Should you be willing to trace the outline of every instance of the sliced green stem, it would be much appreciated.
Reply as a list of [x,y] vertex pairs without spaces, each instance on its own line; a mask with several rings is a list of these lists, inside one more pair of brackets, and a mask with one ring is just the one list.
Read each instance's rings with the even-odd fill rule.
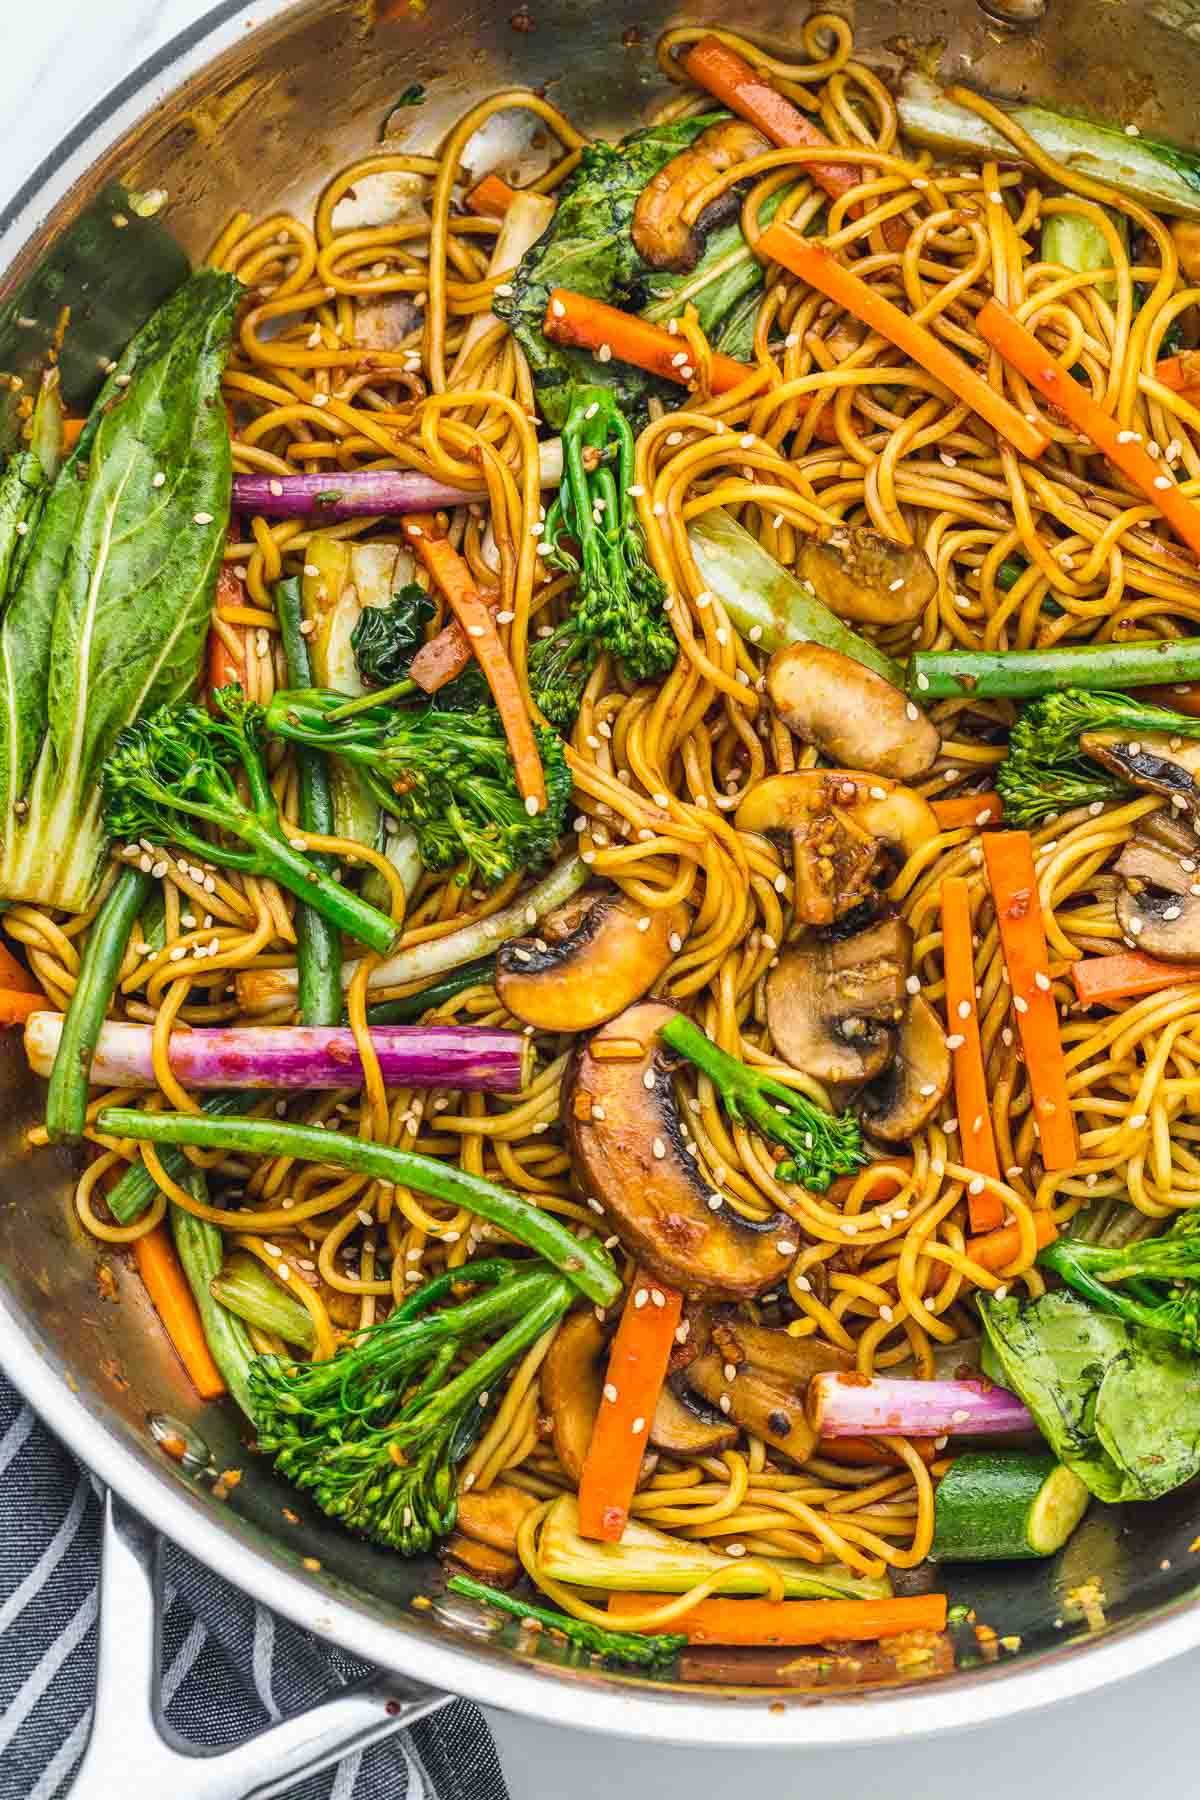
[[134,866],[122,866],[90,929],[77,981],[68,1007],[49,1085],[46,1110],[46,1130],[51,1142],[74,1143],[83,1140],[90,1073],[100,1031],[113,995],[133,927],[152,887],[151,877]]
[[[243,1321],[214,1297],[211,1284],[221,1268],[224,1253],[222,1233],[215,1225],[172,1203],[169,1210],[176,1249],[201,1315],[202,1324],[210,1352],[233,1398],[252,1422],[254,1414],[250,1396],[249,1373],[256,1354]],[[207,1200],[207,1185],[202,1171],[191,1169],[186,1183],[197,1200]]]
[[263,1266],[248,1252],[236,1252],[211,1279],[209,1288],[213,1298],[227,1310],[246,1322],[307,1351],[315,1344],[315,1330],[311,1316],[305,1307],[286,1293]]
[[[348,701],[327,714],[326,719],[331,722],[353,717],[376,706],[411,697],[422,692],[415,680],[406,677],[388,686],[374,690]],[[312,686],[311,680],[304,682],[294,678],[290,684],[296,688]]]
[[1149,640],[1118,645],[1105,643],[1029,650],[992,651],[964,650],[915,652],[910,661],[907,684],[909,694],[921,703],[948,698],[1031,698],[1066,688],[1114,689],[1200,680],[1200,637],[1177,640]]
[[447,1583],[447,1590],[482,1603],[525,1623],[534,1621],[582,1649],[610,1661],[645,1667],[659,1667],[671,1663],[687,1643],[686,1634],[664,1634],[654,1637],[607,1629],[505,1594],[469,1577],[455,1575]]
[[132,1108],[105,1108],[98,1117],[98,1129],[106,1135],[273,1158],[283,1156],[350,1169],[394,1185],[407,1186],[457,1208],[465,1208],[501,1228],[569,1277],[575,1286],[597,1304],[612,1305],[622,1286],[608,1255],[595,1238],[577,1239],[558,1219],[487,1180],[430,1157],[333,1132],[281,1121],[143,1112]]
[[376,1003],[367,1008],[367,1023],[373,1027],[420,1021],[428,1011],[440,1007],[459,994],[484,982],[491,983],[495,975],[495,957],[490,955],[468,963],[420,992],[390,1001]]

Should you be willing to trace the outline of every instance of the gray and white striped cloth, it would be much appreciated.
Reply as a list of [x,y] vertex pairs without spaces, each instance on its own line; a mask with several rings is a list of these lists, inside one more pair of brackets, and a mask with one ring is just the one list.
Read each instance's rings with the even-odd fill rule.
[[[99,1507],[91,1477],[36,1418],[12,1387],[0,1377],[0,1790],[0,1800],[65,1800],[90,1730],[98,1611]],[[188,1739],[211,1746],[239,1742],[288,1713],[311,1705],[369,1670],[258,1604],[173,1546],[167,1559],[163,1657],[163,1700],[169,1721]],[[508,1800],[493,1741],[479,1709],[465,1700],[289,1789],[290,1800]]]

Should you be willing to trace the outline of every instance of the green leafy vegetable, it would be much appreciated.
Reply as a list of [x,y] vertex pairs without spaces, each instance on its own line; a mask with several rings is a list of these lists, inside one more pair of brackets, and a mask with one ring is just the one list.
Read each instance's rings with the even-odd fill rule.
[[1155,1499],[1190,1480],[1200,1469],[1200,1363],[1181,1353],[1161,1331],[1147,1331],[1097,1309],[1070,1293],[1057,1291],[1025,1305],[1015,1299],[979,1301],[988,1341],[1000,1365],[1003,1383],[1019,1395],[1032,1412],[1044,1437],[1062,1462],[1077,1473],[1096,1497],[1106,1502]]
[[387,687],[406,678],[413,657],[424,641],[426,624],[435,616],[436,608],[426,591],[416,583],[408,583],[396,594],[387,607],[365,607],[352,629],[350,641],[362,681],[369,687]]
[[[212,692],[215,715],[189,701],[162,707],[120,734],[102,769],[105,824],[115,836],[182,848],[196,858],[278,881],[337,927],[381,953],[391,948],[399,932],[394,922],[339,883],[290,843],[278,812],[262,751],[262,714],[235,685]],[[245,777],[250,801],[241,800],[237,776]],[[212,835],[204,838],[196,827],[206,825]]]
[[515,1598],[468,1577],[455,1575],[447,1583],[447,1590],[482,1603],[521,1621],[534,1621],[583,1650],[612,1664],[655,1668],[670,1664],[687,1643],[686,1633],[649,1636],[609,1629]]
[[1051,1270],[1092,1304],[1136,1326],[1176,1338],[1185,1350],[1200,1352],[1200,1215],[1183,1213],[1165,1233],[1114,1248],[1063,1237],[1039,1253],[1038,1264]]
[[1038,699],[1024,709],[1011,733],[1007,754],[996,775],[996,787],[1003,800],[1006,820],[1023,827],[1072,807],[1117,799],[1133,791],[1133,784],[1099,767],[1087,754],[1086,736],[1091,733],[1128,732],[1135,740],[1147,735],[1200,738],[1200,719],[1142,702],[1126,694],[1096,690],[1067,689]]
[[814,1192],[824,1192],[838,1175],[852,1173],[866,1162],[857,1123],[849,1110],[840,1116],[827,1113],[802,1094],[727,1055],[684,1014],[676,1014],[661,1029],[662,1040],[696,1065],[713,1083],[731,1118],[760,1132],[768,1142],[781,1145],[790,1155],[775,1166],[776,1179],[799,1183]]
[[[259,1447],[274,1457],[279,1473],[312,1495],[326,1514],[403,1555],[419,1555],[453,1528],[457,1514],[455,1467],[473,1443],[483,1418],[486,1399],[521,1353],[565,1312],[575,1292],[570,1282],[541,1263],[520,1264],[498,1260],[459,1267],[427,1284],[388,1317],[325,1362],[295,1363],[271,1356],[258,1359],[249,1370],[250,1398]],[[499,1331],[503,1334],[477,1351],[464,1369],[450,1375],[461,1352]],[[437,1306],[458,1285],[473,1283],[482,1291],[456,1304]]]
[[513,870],[529,868],[551,856],[565,825],[571,782],[560,739],[551,731],[540,730],[538,738],[547,787],[547,806],[531,818],[517,790],[510,755],[498,714],[493,707],[467,713],[447,712],[435,705],[405,711],[378,706],[340,720],[329,717],[339,709],[339,697],[321,689],[277,692],[266,711],[267,730],[289,740],[328,751],[358,768],[377,803],[414,828],[425,867],[442,870],[464,862],[491,886]]
[[668,275],[643,260],[632,242],[631,225],[639,196],[650,180],[670,160],[725,114],[718,112],[634,131],[618,145],[595,142],[585,148],[579,166],[562,188],[553,220],[522,260],[511,280],[512,293],[494,299],[493,310],[506,319],[529,362],[543,419],[557,429],[567,421],[581,385],[604,384],[627,417],[639,417],[650,394],[668,396],[678,390],[617,359],[601,365],[586,351],[550,344],[541,329],[551,290],[557,285],[656,320],[677,315],[690,300],[713,346],[735,357],[747,355],[752,337],[753,300],[762,288],[762,268],[745,243],[737,219],[712,232],[700,263],[686,275]]
[[97,773],[121,729],[148,711],[192,691],[200,664],[222,551],[230,494],[230,447],[219,387],[242,285],[232,276],[208,268],[191,277],[135,337],[107,382],[44,506],[34,541],[0,628],[0,897],[79,912],[87,905],[101,873],[104,844]]
[[36,531],[52,484],[61,466],[63,413],[60,395],[58,372],[54,367],[43,376],[34,413],[29,449],[16,452],[9,460],[0,479],[0,610],[17,586],[36,537]]

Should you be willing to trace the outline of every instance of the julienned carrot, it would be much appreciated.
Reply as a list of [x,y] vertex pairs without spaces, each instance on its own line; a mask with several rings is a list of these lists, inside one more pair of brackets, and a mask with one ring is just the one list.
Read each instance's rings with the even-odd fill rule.
[[1182,682],[1140,687],[1138,691],[1139,700],[1178,711],[1192,717],[1200,717],[1200,682]]
[[[916,1631],[940,1632],[946,1628],[947,1598],[942,1593],[881,1599],[769,1601],[757,1599],[707,1598],[676,1620],[656,1629],[660,1632],[683,1632],[691,1644],[758,1645],[770,1644],[796,1646],[838,1642],[865,1642]],[[671,1596],[612,1592],[608,1604],[609,1614],[619,1619],[667,1604]]]
[[166,1227],[161,1225],[134,1241],[134,1252],[139,1272],[157,1312],[197,1392],[205,1399],[215,1399],[226,1393],[226,1386],[208,1349],[198,1308]]
[[80,417],[67,417],[63,419],[62,430],[63,451],[71,451],[78,442],[87,419]]
[[1005,440],[1033,461],[1047,448],[1048,438],[973,368],[912,317],[877,292],[852,271],[836,260],[824,246],[805,239],[789,227],[776,224],[763,233],[755,250],[760,259],[777,262],[892,343],[968,405]]
[[1156,363],[1152,372],[1154,378],[1173,391],[1179,393],[1194,404],[1200,399],[1200,352],[1184,351],[1176,355],[1161,359]]
[[1152,459],[1137,434],[1126,429],[1099,405],[1007,307],[992,298],[980,309],[976,323],[981,336],[1048,401],[1067,423],[1088,440],[1155,506],[1195,555],[1200,556],[1200,509],[1182,492],[1160,462]]
[[682,1310],[682,1294],[639,1272],[635,1275],[609,1356],[606,1380],[579,1483],[580,1532],[584,1537],[617,1542],[624,1531],[644,1451]]
[[1030,833],[1008,830],[983,835],[984,854],[1039,1133],[1041,1155],[1047,1171],[1067,1168],[1078,1159],[1078,1140],[1067,1084],[1067,1075],[1057,1012],[1051,988],[1047,951]]
[[[888,1447],[882,1440],[873,1438],[821,1438],[813,1454],[824,1459],[856,1466],[903,1466],[903,1459]],[[929,1465],[938,1457],[934,1438],[909,1438],[908,1445]]]
[[1200,965],[1165,962],[1137,950],[1099,957],[1084,957],[1073,963],[1070,971],[1078,999],[1082,1005],[1111,1005],[1123,999],[1139,997],[1178,985],[1200,982]]
[[46,996],[40,992],[18,991],[8,987],[0,989],[0,1028],[24,1023],[34,1013],[46,1009]]
[[[409,666],[409,676],[424,692],[432,694],[463,672],[473,659],[471,643],[457,619],[452,619],[447,625],[416,652]],[[499,597],[483,594],[482,598],[494,616],[499,607]]]
[[[983,1236],[968,1238],[964,1246],[964,1253],[985,1269],[995,1273],[1011,1264],[1021,1251],[1020,1229],[1015,1223],[992,1231]],[[1039,1250],[1056,1240],[1057,1228],[1052,1215],[1047,1212],[1038,1212],[1033,1215],[1036,1244]]]
[[464,204],[467,210],[478,216],[503,217],[516,195],[516,191],[496,173],[488,173],[465,196]]
[[[601,352],[607,349],[612,356],[663,378],[686,386],[696,375],[688,356],[688,341],[660,326],[598,300],[563,288],[555,288],[551,293],[543,325],[546,336],[559,343]],[[756,372],[754,367],[714,351],[710,360],[711,391],[719,395],[741,384]]]
[[1003,815],[1003,805],[1000,795],[992,791],[970,795],[931,800],[930,806],[940,830],[949,830],[972,826],[981,829],[989,825],[999,823]]
[[38,982],[28,969],[13,956],[0,941],[0,989],[16,993],[36,995],[42,992]]
[[486,678],[502,722],[512,757],[518,791],[532,813],[545,810],[547,800],[544,774],[534,730],[519,687],[515,671],[498,634],[492,612],[476,587],[467,564],[446,539],[435,536],[435,520],[428,514],[404,514],[401,521],[404,533],[441,589],[466,636]]
[[[766,138],[779,147],[828,145],[836,155],[836,148],[823,130],[766,81],[739,54],[713,34],[702,38],[682,59],[683,68],[693,80],[758,129]],[[864,167],[833,161],[807,165],[813,180],[835,200],[859,185],[867,177]],[[882,232],[891,249],[902,248],[909,234],[902,218],[885,220]]]
[[[998,1178],[1000,1173],[992,1125],[977,1010],[973,926],[969,888],[963,878],[947,878],[942,882],[941,901],[946,1012],[952,1052],[961,1162],[981,1175]],[[967,1196],[972,1230],[983,1234],[1002,1224],[1004,1204],[998,1194],[988,1190]]]

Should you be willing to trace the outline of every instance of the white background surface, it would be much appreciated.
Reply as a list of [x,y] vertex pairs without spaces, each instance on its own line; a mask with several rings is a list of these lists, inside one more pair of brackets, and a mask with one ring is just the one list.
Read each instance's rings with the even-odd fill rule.
[[[634,1745],[491,1715],[513,1800],[748,1800],[785,1800],[819,1794],[822,1800],[858,1800],[886,1792],[893,1800],[1006,1800],[1019,1791],[1022,1799],[1154,1800],[1172,1793],[1190,1797],[1200,1785],[1200,1655],[1192,1655],[1085,1699],[994,1728],[899,1747],[817,1753],[738,1753],[736,1722],[731,1715],[729,1755]],[[11,194],[68,125],[153,50],[208,10],[202,0],[0,0],[0,200]]]

